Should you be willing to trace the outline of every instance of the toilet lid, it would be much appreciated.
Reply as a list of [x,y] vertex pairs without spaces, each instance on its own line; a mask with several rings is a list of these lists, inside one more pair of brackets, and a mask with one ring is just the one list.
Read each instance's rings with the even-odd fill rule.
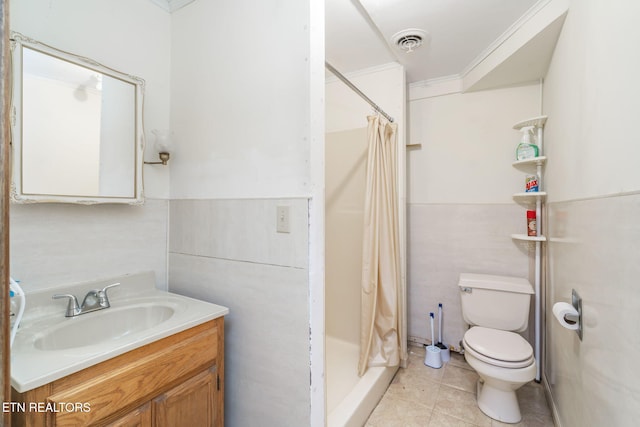
[[530,344],[522,337],[518,333],[476,326],[468,330],[464,335],[465,349],[473,350],[472,352],[484,357],[482,359],[498,366],[510,367],[514,368],[528,366],[532,363],[533,355],[533,350]]

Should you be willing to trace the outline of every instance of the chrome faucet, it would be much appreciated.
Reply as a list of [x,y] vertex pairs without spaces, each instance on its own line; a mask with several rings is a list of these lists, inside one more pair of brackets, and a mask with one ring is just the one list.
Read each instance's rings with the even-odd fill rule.
[[65,317],[74,317],[83,314],[103,309],[110,308],[110,303],[107,294],[107,290],[113,287],[121,285],[119,283],[115,283],[105,287],[101,290],[97,290],[97,289],[89,291],[84,298],[82,305],[80,306],[75,295],[71,294],[56,294],[51,297],[53,299],[69,298],[68,305],[66,310]]

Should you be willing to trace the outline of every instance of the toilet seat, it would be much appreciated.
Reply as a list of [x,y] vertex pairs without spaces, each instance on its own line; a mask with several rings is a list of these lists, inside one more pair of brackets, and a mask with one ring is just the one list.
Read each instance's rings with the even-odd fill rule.
[[478,326],[474,326],[467,331],[463,338],[465,351],[467,351],[479,360],[492,365],[505,368],[515,369],[527,367],[534,363],[533,350],[530,344],[517,333]]

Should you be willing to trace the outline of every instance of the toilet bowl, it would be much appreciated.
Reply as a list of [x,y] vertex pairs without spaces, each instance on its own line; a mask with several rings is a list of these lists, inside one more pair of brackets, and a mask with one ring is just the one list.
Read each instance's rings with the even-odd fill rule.
[[463,342],[465,350],[465,358],[469,364],[478,374],[480,378],[477,390],[477,402],[480,409],[491,418],[507,423],[517,423],[522,419],[516,395],[516,390],[536,377],[536,366],[531,345],[517,333],[475,326],[468,330],[463,338]]
[[463,336],[463,343],[466,361],[479,375],[477,395],[478,406],[489,417],[505,423],[517,423],[522,419],[516,395],[516,390],[535,378],[537,369],[531,345],[518,333],[527,330],[531,294],[534,290],[526,279],[512,277],[462,273],[459,282],[463,318],[470,327]]

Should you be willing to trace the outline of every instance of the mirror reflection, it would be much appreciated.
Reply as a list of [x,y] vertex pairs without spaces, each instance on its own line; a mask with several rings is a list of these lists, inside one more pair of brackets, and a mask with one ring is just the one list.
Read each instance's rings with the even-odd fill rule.
[[109,203],[114,202],[137,203],[142,201],[141,161],[143,140],[141,123],[142,81],[107,68],[89,59],[75,56],[14,34],[14,123],[13,141],[14,167],[14,179],[14,200],[19,202],[48,201],[66,201],[82,203]]

